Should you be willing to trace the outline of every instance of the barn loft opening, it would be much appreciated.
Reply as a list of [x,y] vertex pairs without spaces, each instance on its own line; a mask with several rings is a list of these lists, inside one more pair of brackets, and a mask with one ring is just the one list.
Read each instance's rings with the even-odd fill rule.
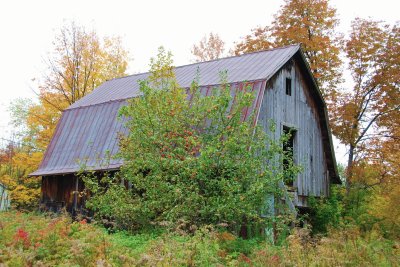
[[292,79],[290,78],[286,78],[286,87],[285,85],[286,89],[286,95],[291,96],[292,94],[292,88],[291,83],[292,85]]
[[283,126],[283,134],[289,138],[285,141],[283,145],[283,149],[285,156],[283,160],[283,167],[285,175],[284,180],[285,184],[289,186],[293,186],[294,178],[295,178],[293,174],[288,171],[291,164],[294,163],[294,145],[296,133],[296,130],[293,128],[285,126]]

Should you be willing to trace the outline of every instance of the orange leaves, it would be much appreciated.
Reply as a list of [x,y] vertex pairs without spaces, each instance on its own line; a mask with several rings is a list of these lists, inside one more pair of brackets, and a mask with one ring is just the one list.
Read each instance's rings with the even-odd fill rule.
[[218,34],[214,34],[211,32],[208,37],[204,36],[198,44],[193,45],[193,47],[191,51],[192,53],[195,57],[195,62],[200,62],[212,60],[217,59],[221,57],[224,51],[224,43],[221,39]]
[[[334,132],[341,140],[347,144],[352,144],[356,146],[361,142],[365,135],[370,133],[377,121],[383,123],[382,118],[389,114],[395,115],[395,108],[399,106],[398,85],[394,84],[387,84],[387,80],[393,80],[392,72],[385,71],[396,65],[391,65],[391,60],[397,56],[391,55],[387,47],[391,35],[387,25],[383,25],[376,21],[356,18],[352,23],[352,30],[349,38],[346,43],[346,53],[349,60],[349,65],[355,84],[353,90],[339,93],[336,97],[335,102],[330,105],[332,115],[332,127]],[[380,132],[380,128],[374,130]],[[387,60],[382,60],[385,56]],[[388,98],[388,95],[393,96]]]
[[[169,141],[169,143],[165,142],[160,142],[161,146],[160,150],[162,158],[176,158],[180,160],[184,160],[186,156],[195,156],[199,151],[200,147],[198,142],[198,138],[193,130],[184,129],[180,131],[171,131],[164,133],[164,138]],[[177,151],[183,152],[177,148],[182,148],[185,154],[178,153]]]
[[400,39],[394,37],[398,35],[398,25],[389,26],[375,20],[356,18],[352,23],[350,35],[345,44],[345,50],[354,84],[352,89],[336,93],[329,105],[331,112],[331,122],[333,133],[349,148],[348,159],[347,178],[349,185],[357,184],[367,188],[374,187],[379,191],[385,188],[390,188],[396,185],[400,177],[398,170],[399,166],[398,144],[400,128],[400,90],[398,81],[400,65]]
[[336,10],[328,5],[329,0],[286,0],[284,4],[275,16],[271,26],[258,27],[252,30],[252,33],[242,38],[241,42],[235,44],[233,53],[237,55],[262,50],[294,44],[302,44],[302,48],[310,66],[312,72],[325,98],[336,90],[338,84],[341,80],[341,75],[340,68],[342,63],[339,57],[341,36],[336,31],[336,27],[338,23],[336,16]]
[[269,49],[273,47],[272,39],[268,27],[258,27],[253,29],[252,28],[252,33],[247,35],[241,39],[243,40],[237,43],[236,42],[233,52],[236,55],[238,55],[252,52],[257,51]]
[[282,8],[275,16],[271,29],[272,36],[276,38],[275,45],[279,46],[297,43],[301,43],[312,72],[317,79],[318,84],[324,96],[329,95],[331,90],[335,89],[340,79],[340,74],[339,69],[341,65],[341,61],[339,58],[339,43],[340,37],[335,30],[338,23],[335,9],[329,6],[328,0],[314,0],[310,1],[302,0],[295,0],[289,1],[287,0]]

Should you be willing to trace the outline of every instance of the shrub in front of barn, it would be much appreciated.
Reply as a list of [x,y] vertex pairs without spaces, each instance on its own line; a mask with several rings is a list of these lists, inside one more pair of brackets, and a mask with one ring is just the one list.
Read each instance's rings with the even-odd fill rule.
[[[176,82],[171,65],[170,55],[161,50],[159,57],[153,61],[150,78],[140,82],[141,96],[130,100],[128,105],[122,108],[120,112],[121,117],[129,118],[126,126],[129,130],[129,135],[121,137],[119,155],[125,162],[119,174],[101,179],[85,177],[86,185],[91,194],[87,206],[93,210],[98,218],[107,218],[119,228],[135,230],[150,226],[166,226],[187,231],[195,231],[199,226],[212,224],[216,226],[227,227],[230,231],[237,232],[245,225],[252,225],[260,229],[278,221],[278,217],[272,216],[274,207],[268,206],[267,199],[281,194],[278,184],[286,174],[280,167],[284,155],[281,142],[272,141],[254,122],[254,113],[244,120],[243,113],[253,102],[254,96],[250,88],[245,86],[232,94],[233,88],[224,83],[207,96],[202,95],[195,80],[189,91],[180,87]],[[286,172],[297,173],[299,167],[284,168]],[[226,74],[220,74],[223,81]]]

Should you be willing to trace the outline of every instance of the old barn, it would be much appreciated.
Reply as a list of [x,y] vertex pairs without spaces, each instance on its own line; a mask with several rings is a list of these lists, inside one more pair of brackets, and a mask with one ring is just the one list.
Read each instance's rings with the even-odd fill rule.
[[[189,87],[198,72],[200,78],[199,82],[202,93],[206,95],[211,93],[211,89],[220,83],[219,71],[227,71],[229,84],[235,88],[243,86],[243,82],[250,83],[256,96],[253,105],[247,113],[254,110],[257,115],[254,121],[268,131],[269,120],[275,121],[277,128],[274,134],[277,139],[283,133],[290,131],[293,133],[287,149],[293,149],[293,157],[295,162],[302,165],[303,170],[295,179],[292,185],[295,205],[300,207],[307,206],[307,196],[324,196],[328,194],[330,183],[341,183],[338,176],[325,103],[299,45],[285,47],[205,62],[176,67],[175,71],[178,82],[182,87]],[[148,72],[111,80],[105,82],[88,95],[76,102],[64,111],[38,170],[30,175],[42,177],[42,206],[54,211],[64,207],[71,212],[79,211],[84,206],[84,200],[76,193],[85,187],[76,175],[83,165],[88,169],[98,171],[117,171],[123,163],[122,160],[110,157],[118,151],[118,135],[127,133],[123,122],[116,118],[121,106],[125,105],[127,100],[139,95],[138,81],[148,78]]]

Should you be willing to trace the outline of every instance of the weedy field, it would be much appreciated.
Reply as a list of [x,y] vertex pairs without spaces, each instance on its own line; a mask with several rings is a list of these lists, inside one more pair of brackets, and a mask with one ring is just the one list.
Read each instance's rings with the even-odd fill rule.
[[0,266],[161,266],[397,266],[400,261],[400,246],[398,242],[385,239],[374,233],[363,235],[355,228],[331,232],[325,237],[311,237],[306,229],[295,229],[281,245],[273,245],[261,239],[243,240],[228,232],[219,232],[209,228],[200,229],[192,235],[173,232],[149,232],[130,234],[123,232],[109,233],[103,227],[88,223],[84,220],[77,222],[72,222],[70,218],[63,216],[55,217],[38,214],[16,212],[12,211],[0,213]]

